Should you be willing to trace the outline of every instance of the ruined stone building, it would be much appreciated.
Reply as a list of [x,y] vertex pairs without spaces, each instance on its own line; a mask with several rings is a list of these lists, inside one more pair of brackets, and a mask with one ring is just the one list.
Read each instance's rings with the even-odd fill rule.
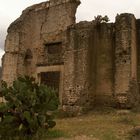
[[5,54],[4,54],[2,67],[3,67],[2,79],[10,84],[11,84],[14,79],[21,75],[27,75],[34,76],[39,83],[43,83],[53,87],[58,90],[58,94],[62,107],[67,110],[81,111],[83,109],[91,109],[96,105],[109,105],[113,106],[117,103],[124,107],[131,107],[131,101],[132,99],[136,100],[138,98],[135,94],[139,94],[140,72],[140,20],[135,18],[133,14],[125,14],[117,15],[115,23],[97,23],[96,21],[75,23],[75,16],[76,10],[81,1],[77,0],[51,0],[49,1],[34,5],[25,9],[20,17],[12,23],[8,29],[8,33],[5,44]]

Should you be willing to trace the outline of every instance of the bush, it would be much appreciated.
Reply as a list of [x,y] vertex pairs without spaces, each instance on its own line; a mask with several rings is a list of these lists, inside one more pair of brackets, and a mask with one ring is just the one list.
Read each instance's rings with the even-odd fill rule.
[[24,77],[20,77],[15,81],[14,81],[12,86],[10,87],[7,86],[6,82],[2,81],[1,93],[1,97],[4,97],[6,101],[4,103],[0,103],[0,139],[8,139],[13,137],[11,136],[23,136],[21,135],[28,136],[32,136],[37,133],[37,131],[41,128],[48,130],[48,129],[53,127],[57,124],[53,120],[53,116],[51,112],[57,109],[58,107],[58,99],[54,90],[44,85],[38,85],[33,78],[26,76]]
[[103,17],[104,16],[98,15],[94,17],[94,20],[98,23],[104,23],[102,22],[106,23],[109,22],[109,19],[107,15]]

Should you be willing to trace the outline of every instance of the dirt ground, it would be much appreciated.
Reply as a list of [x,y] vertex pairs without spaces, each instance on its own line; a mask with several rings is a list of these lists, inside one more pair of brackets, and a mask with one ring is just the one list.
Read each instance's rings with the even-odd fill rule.
[[59,138],[53,140],[100,140],[95,138],[94,138],[83,135],[79,136],[77,136],[73,138]]
[[110,112],[102,110],[103,111],[95,112],[90,112],[87,114],[81,116],[69,118],[64,118],[56,119],[56,123],[57,125],[52,130],[51,137],[47,137],[47,139],[45,140],[129,140],[130,134],[130,133],[135,127],[140,126],[140,113],[136,113],[126,110],[110,110]]

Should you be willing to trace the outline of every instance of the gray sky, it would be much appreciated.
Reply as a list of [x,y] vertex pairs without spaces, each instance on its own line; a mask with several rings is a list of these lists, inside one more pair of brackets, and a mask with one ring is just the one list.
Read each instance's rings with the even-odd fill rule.
[[[78,8],[76,16],[77,20],[77,22],[81,21],[86,20],[90,21],[94,19],[94,16],[101,15],[108,15],[109,19],[113,22],[117,13],[124,13],[126,12],[135,14],[136,18],[140,18],[140,0],[81,0],[82,3],[81,4]],[[47,0],[0,0],[1,4],[0,5],[0,48],[3,48],[4,44],[5,37],[6,35],[6,31],[10,23],[12,22],[21,15],[22,10],[23,10],[27,7],[36,3],[42,2]],[[0,58],[2,54],[3,53],[1,49],[0,51]]]

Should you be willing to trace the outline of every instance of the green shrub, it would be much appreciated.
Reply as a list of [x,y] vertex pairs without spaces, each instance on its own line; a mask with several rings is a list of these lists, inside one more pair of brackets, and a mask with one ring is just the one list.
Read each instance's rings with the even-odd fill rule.
[[98,23],[104,23],[102,22],[106,23],[109,22],[109,19],[107,15],[104,16],[104,17],[100,15],[98,15],[94,17],[94,20]]
[[12,86],[8,87],[6,83],[2,81],[1,93],[1,97],[5,98],[6,102],[2,103],[0,103],[0,139],[4,139],[5,140],[10,138],[10,139],[14,136],[21,136],[23,135],[28,136],[32,136],[37,133],[37,131],[41,128],[48,130],[48,129],[53,127],[57,124],[53,120],[53,116],[51,112],[57,109],[58,105],[58,99],[54,90],[44,85],[38,85],[33,78],[26,76],[24,77],[20,77],[15,81],[14,81]]

